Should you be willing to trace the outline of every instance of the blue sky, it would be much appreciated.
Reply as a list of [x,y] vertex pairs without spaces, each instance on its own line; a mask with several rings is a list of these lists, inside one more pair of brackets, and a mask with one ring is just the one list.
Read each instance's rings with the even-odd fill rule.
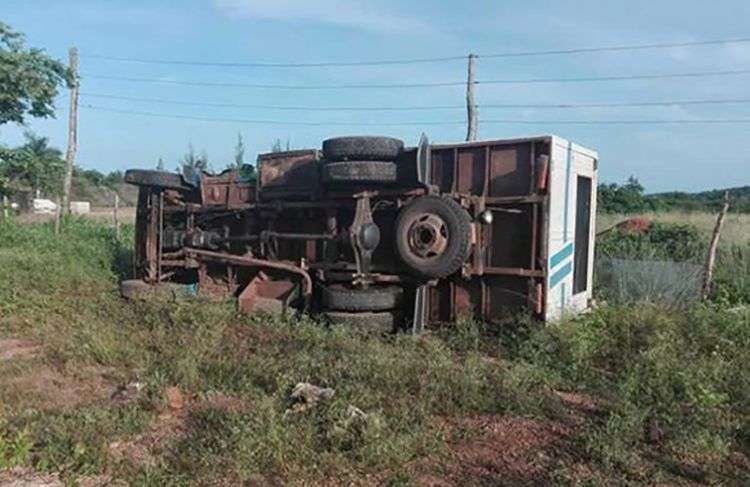
[[[466,61],[369,67],[283,68],[239,68],[121,63],[89,56],[99,56],[228,62],[301,62],[415,58],[503,52],[750,37],[750,1],[734,0],[718,2],[557,0],[446,2],[378,0],[184,0],[180,1],[110,0],[1,0],[0,19],[26,34],[29,45],[41,47],[60,59],[66,59],[68,46],[76,45],[81,53],[82,105],[200,117],[337,123],[345,125],[310,127],[169,119],[99,111],[81,106],[78,164],[104,171],[134,167],[153,167],[160,156],[173,168],[190,143],[199,151],[205,150],[217,170],[231,160],[238,131],[246,140],[248,160],[269,149],[275,139],[289,140],[293,148],[317,147],[324,137],[342,134],[383,133],[414,143],[423,129],[434,142],[461,141],[466,133],[463,125],[371,127],[357,126],[362,122],[465,120],[465,109],[406,112],[305,112],[161,104],[91,97],[96,94],[214,103],[322,106],[462,105],[465,91],[459,86],[406,89],[295,91],[137,83],[86,77],[92,75],[195,81],[283,84],[409,83],[464,80]],[[632,174],[638,176],[649,191],[706,189],[750,184],[749,156],[746,150],[750,124],[622,125],[479,124],[480,139],[554,133],[600,151],[601,180],[618,183]],[[554,103],[629,102],[729,98],[750,98],[750,75],[705,78],[521,85],[479,85],[476,90],[481,119],[584,120],[750,119],[750,104],[654,107],[591,108],[570,110],[480,108],[489,103]],[[750,43],[669,49],[477,60],[477,79],[575,77],[750,69]],[[30,127],[64,149],[66,141],[67,97],[60,97],[56,120],[32,121]],[[22,127],[5,126],[0,129],[0,143],[13,144],[21,140]]]

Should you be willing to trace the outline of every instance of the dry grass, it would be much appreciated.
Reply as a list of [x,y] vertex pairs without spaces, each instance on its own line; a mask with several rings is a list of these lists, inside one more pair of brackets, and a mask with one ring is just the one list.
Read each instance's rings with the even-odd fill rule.
[[[711,213],[695,212],[669,212],[657,213],[652,212],[648,213],[627,215],[623,214],[599,214],[597,218],[597,231],[602,231],[624,220],[635,217],[643,217],[657,222],[689,224],[696,226],[699,230],[707,236],[711,233],[715,225],[716,215]],[[722,232],[722,243],[739,244],[750,242],[750,214],[729,213],[726,218]]]

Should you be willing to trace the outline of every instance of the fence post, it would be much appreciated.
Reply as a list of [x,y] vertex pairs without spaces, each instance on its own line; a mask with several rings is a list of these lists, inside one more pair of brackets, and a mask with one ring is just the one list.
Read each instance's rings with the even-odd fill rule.
[[716,253],[721,230],[725,216],[729,208],[729,192],[725,190],[724,197],[724,203],[722,209],[717,218],[710,243],[704,271],[704,278],[702,290],[702,299],[705,300],[709,297],[711,289]]
[[60,234],[61,217],[62,209],[61,200],[58,196],[56,199],[56,204],[54,224],[54,233],[56,236]]
[[120,227],[118,215],[119,205],[119,196],[117,192],[115,192],[114,199],[114,208],[113,213],[116,239],[120,241]]
[[7,195],[3,195],[2,200],[2,207],[3,207],[2,211],[3,219],[6,220],[9,218],[9,204]]

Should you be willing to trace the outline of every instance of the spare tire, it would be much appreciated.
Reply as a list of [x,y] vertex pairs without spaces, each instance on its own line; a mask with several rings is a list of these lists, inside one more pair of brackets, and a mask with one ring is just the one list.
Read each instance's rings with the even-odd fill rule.
[[360,331],[382,333],[389,333],[394,331],[398,320],[394,312],[387,311],[381,312],[358,312],[328,311],[320,315],[331,324],[351,327]]
[[346,161],[342,162],[334,162],[323,165],[322,174],[324,182],[333,183],[395,183],[397,180],[397,167],[395,163],[384,161]]
[[322,147],[324,158],[330,162],[362,160],[365,161],[394,161],[403,150],[404,144],[401,140],[389,137],[369,136],[349,136],[328,139],[324,141]]
[[396,220],[395,233],[396,252],[411,273],[424,278],[441,278],[458,271],[469,256],[471,249],[471,220],[467,212],[453,199],[432,195],[428,195],[415,199],[400,212]]
[[123,179],[127,183],[139,186],[152,186],[170,189],[190,189],[183,181],[180,174],[163,171],[134,169],[127,170]]
[[343,311],[379,311],[393,309],[399,307],[402,301],[403,295],[403,288],[396,286],[372,286],[362,289],[354,288],[348,285],[342,284],[333,284],[322,287],[321,296],[321,303],[327,309]]

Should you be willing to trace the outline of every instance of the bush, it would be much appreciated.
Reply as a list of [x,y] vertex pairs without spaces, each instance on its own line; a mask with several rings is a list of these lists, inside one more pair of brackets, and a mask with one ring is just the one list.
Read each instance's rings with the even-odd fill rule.
[[667,312],[656,306],[643,306],[638,308],[605,307],[588,315],[540,332],[529,341],[522,355],[530,362],[553,371],[567,388],[587,391],[601,400],[607,414],[604,424],[594,425],[584,438],[590,452],[607,465],[625,469],[631,473],[640,470],[654,452],[678,463],[696,457],[720,463],[732,449],[746,444],[750,423],[750,376],[745,369],[750,357],[750,312],[734,313],[714,307],[697,307],[683,313]]
[[618,258],[640,260],[664,260],[678,262],[684,262],[703,263],[707,247],[707,243],[695,225],[652,222],[649,228],[642,233],[614,230],[603,235],[598,239],[596,247],[597,255]]

